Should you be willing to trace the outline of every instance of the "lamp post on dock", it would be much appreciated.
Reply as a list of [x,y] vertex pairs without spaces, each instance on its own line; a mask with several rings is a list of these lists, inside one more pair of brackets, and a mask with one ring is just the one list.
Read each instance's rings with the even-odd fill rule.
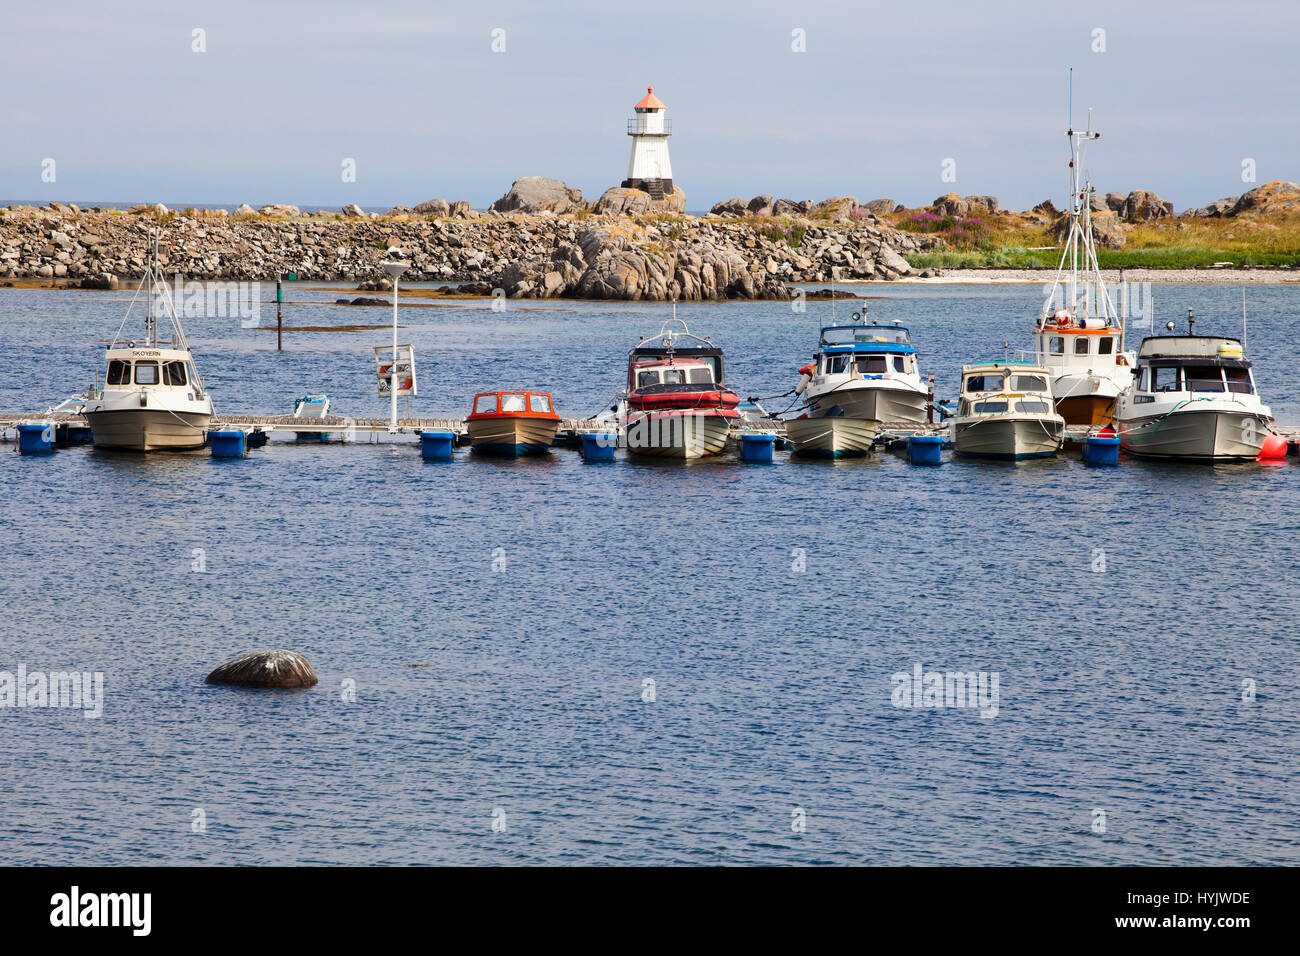
[[[390,370],[390,396],[391,404],[389,430],[390,434],[397,432],[398,418],[398,406],[397,402],[398,386],[397,362],[398,356],[398,327],[397,322],[399,277],[409,268],[409,263],[403,262],[391,258],[381,262],[380,265],[391,278],[393,285],[393,337]],[[391,247],[388,251],[389,256],[400,256],[401,251]]]

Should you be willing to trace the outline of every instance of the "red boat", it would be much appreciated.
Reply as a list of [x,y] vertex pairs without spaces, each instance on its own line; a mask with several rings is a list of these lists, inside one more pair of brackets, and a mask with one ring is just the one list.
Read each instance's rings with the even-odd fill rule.
[[672,319],[683,327],[678,333],[664,326],[659,335],[640,341],[629,356],[626,423],[628,449],[633,454],[690,459],[721,453],[734,423],[740,421],[739,396],[725,387],[723,353],[710,340],[692,335],[682,321]]

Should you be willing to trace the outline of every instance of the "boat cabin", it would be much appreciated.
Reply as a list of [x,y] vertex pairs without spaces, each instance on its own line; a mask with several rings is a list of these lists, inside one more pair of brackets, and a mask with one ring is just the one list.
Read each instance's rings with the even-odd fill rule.
[[495,392],[478,393],[474,396],[473,407],[469,419],[512,417],[523,417],[557,419],[559,415],[555,412],[552,394],[529,391],[501,391]]
[[1153,402],[1157,393],[1179,392],[1257,394],[1250,362],[1245,359],[1240,341],[1234,338],[1214,336],[1157,336],[1144,339],[1139,353],[1134,402]]
[[677,387],[687,385],[712,386],[716,384],[714,376],[715,372],[713,363],[703,359],[649,359],[633,362],[630,370],[631,386],[633,390],[643,392],[661,386]]
[[958,415],[1005,413],[1009,412],[1050,413],[1054,411],[1047,369],[1041,366],[1012,363],[963,366],[961,392],[958,408]]
[[195,372],[189,351],[163,348],[127,348],[109,349],[106,354],[107,364],[105,388],[111,390],[121,390],[145,388],[169,388],[186,391],[198,395],[202,395],[202,385]]
[[1069,366],[1086,366],[1100,358],[1113,360],[1122,355],[1122,330],[1107,319],[1099,317],[1077,317],[1068,309],[1063,308],[1043,317],[1035,331],[1037,351],[1041,361],[1052,367]]
[[849,326],[832,326],[822,328],[813,373],[817,377],[846,374],[861,377],[877,377],[885,375],[919,375],[915,350],[911,345],[909,330],[902,326],[881,326],[856,324]]

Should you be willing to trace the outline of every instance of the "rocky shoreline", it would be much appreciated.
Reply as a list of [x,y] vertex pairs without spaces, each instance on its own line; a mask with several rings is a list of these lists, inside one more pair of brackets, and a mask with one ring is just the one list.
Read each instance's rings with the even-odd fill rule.
[[[484,213],[464,201],[429,200],[412,207],[398,206],[381,215],[354,206],[306,215],[289,205],[177,212],[158,205],[128,209],[82,209],[64,203],[0,208],[0,283],[38,279],[85,288],[113,288],[142,275],[150,231],[160,231],[160,266],[191,281],[270,281],[290,273],[303,280],[358,282],[360,291],[390,290],[378,263],[396,246],[411,265],[405,281],[459,283],[459,294],[536,298],[655,300],[787,299],[795,295],[790,284],[934,278],[939,269],[914,270],[906,255],[949,248],[989,221],[1057,229],[1066,219],[1047,201],[1022,214],[1001,209],[996,197],[944,195],[922,211],[908,210],[885,198],[861,204],[852,195],[815,202],[761,196],[718,203],[707,216],[686,215],[682,190],[658,199],[636,189],[614,187],[593,203],[559,180],[523,177]],[[1120,249],[1131,224],[1175,219],[1172,205],[1148,190],[1093,196],[1093,223],[1102,245]],[[1289,214],[1300,208],[1300,185],[1276,181],[1183,215],[1192,219],[1239,218],[1248,226],[1260,215]],[[1194,281],[1225,281],[1199,274]]]
[[893,229],[869,213],[850,217],[846,211],[856,200],[829,200],[808,216],[733,219],[684,215],[679,195],[656,201],[634,189],[611,189],[592,207],[583,205],[580,193],[552,180],[520,181],[486,213],[477,213],[464,204],[433,200],[411,209],[399,207],[380,217],[347,206],[341,214],[303,216],[292,206],[267,206],[257,210],[175,212],[154,206],[128,210],[82,210],[66,204],[0,209],[0,279],[58,279],[89,288],[112,288],[143,273],[149,231],[160,229],[160,263],[165,272],[200,281],[273,280],[291,272],[300,280],[356,281],[373,291],[388,288],[378,263],[396,246],[411,264],[404,280],[462,283],[464,293],[530,298],[658,300],[783,299],[793,296],[786,283],[902,278],[913,274],[904,253],[934,248],[941,240]]

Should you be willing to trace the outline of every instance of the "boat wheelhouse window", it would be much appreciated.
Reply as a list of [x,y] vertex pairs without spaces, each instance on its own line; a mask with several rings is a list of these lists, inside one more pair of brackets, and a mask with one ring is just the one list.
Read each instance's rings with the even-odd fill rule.
[[1150,377],[1150,371],[1149,367],[1143,367],[1138,374],[1138,382],[1137,389],[1140,391],[1149,391]]
[[474,405],[474,413],[479,414],[492,413],[497,411],[497,396],[494,394],[484,394],[476,397]]
[[529,394],[529,407],[530,411],[540,413],[550,413],[552,410],[550,400],[548,396],[540,394]]
[[1064,355],[1064,342],[1063,338],[1058,336],[1050,338],[1049,343],[1049,353],[1055,355]]
[[521,412],[525,411],[525,400],[524,395],[516,393],[501,395],[501,410],[504,412]]
[[113,360],[109,362],[106,381],[108,385],[124,385],[130,383],[131,367],[131,363],[118,360]]
[[1045,401],[1029,400],[1027,401],[1021,401],[1017,402],[1017,411],[1032,413],[1046,413],[1050,411],[1048,405]]
[[965,391],[970,392],[976,392],[1000,390],[1003,386],[1003,377],[1001,373],[991,373],[967,376]]
[[680,369],[668,369],[663,371],[663,382],[666,384],[682,384],[684,381],[684,372]]
[[831,355],[824,358],[824,374],[843,374],[847,369],[848,357],[844,355]]
[[185,364],[179,361],[166,362],[163,367],[164,379],[164,383],[169,386],[183,386],[187,383]]
[[895,356],[893,360],[894,368],[896,372],[902,373],[906,371],[906,359],[902,356]]
[[887,372],[887,360],[885,356],[870,355],[858,357],[855,362],[856,370],[859,374],[881,374]]
[[709,384],[713,381],[711,373],[709,369],[701,368],[689,369],[689,382],[696,384]]
[[1086,336],[1077,336],[1074,345],[1074,353],[1077,355],[1087,355],[1090,351],[1090,339]]
[[1004,401],[996,402],[987,401],[974,404],[974,413],[995,413],[1006,412],[1008,409],[1008,402]]
[[1098,355],[1107,355],[1112,354],[1115,341],[1113,337],[1105,336],[1098,339]]
[[1225,368],[1224,372],[1226,377],[1228,390],[1235,393],[1253,394],[1254,390],[1248,370],[1244,368]]
[[134,380],[136,384],[145,385],[156,385],[159,381],[159,366],[157,362],[139,362],[135,364],[135,376]]
[[642,371],[638,373],[637,384],[637,388],[643,388],[660,383],[659,373],[656,369],[655,371]]
[[1186,390],[1197,392],[1220,392],[1224,391],[1223,377],[1220,368],[1216,366],[1189,366],[1184,369],[1184,374],[1186,382]]
[[1174,367],[1158,367],[1153,369],[1153,386],[1151,390],[1157,392],[1167,392],[1178,391],[1179,368]]
[[1042,376],[1030,375],[1012,375],[1011,388],[1016,391],[1046,391],[1048,387],[1046,379]]

